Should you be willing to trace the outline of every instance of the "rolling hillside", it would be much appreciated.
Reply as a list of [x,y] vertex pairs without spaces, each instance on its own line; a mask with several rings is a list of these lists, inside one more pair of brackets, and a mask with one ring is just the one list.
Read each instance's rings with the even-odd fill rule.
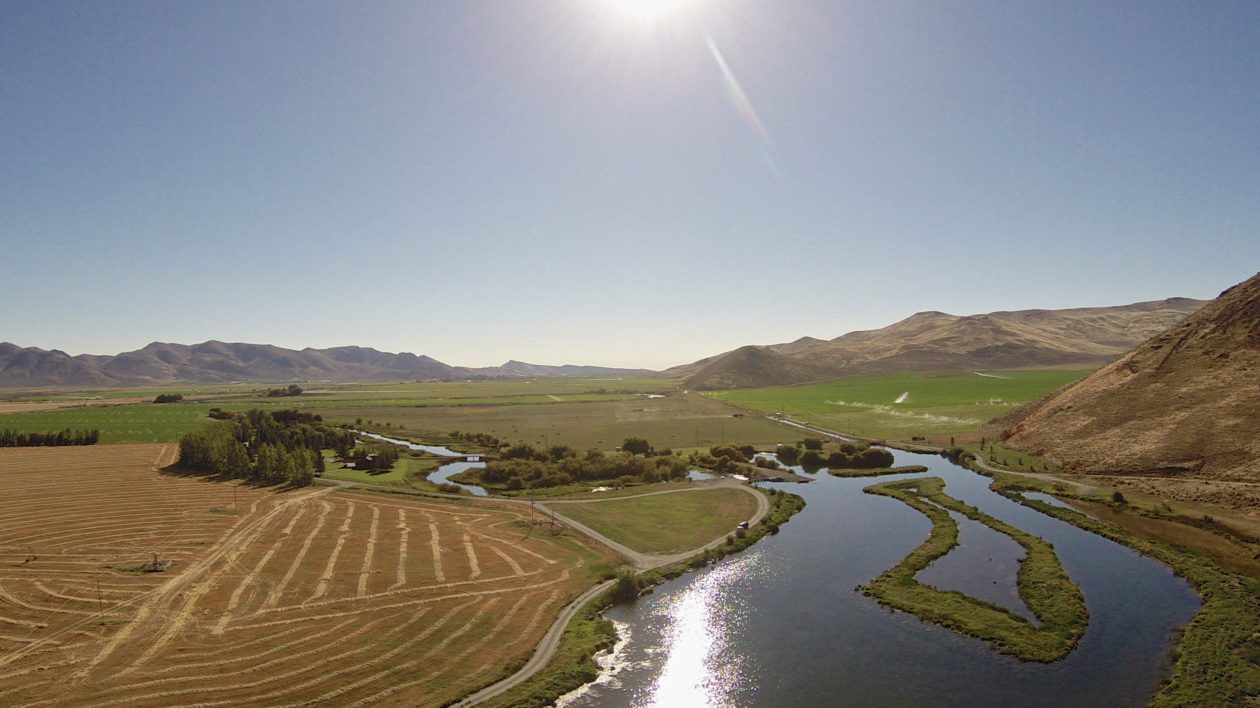
[[1017,412],[1007,422],[1012,425],[1008,445],[1042,454],[1078,472],[1153,475],[1164,477],[1260,482],[1260,274],[1234,287],[1190,317],[1154,337],[1120,359],[1071,386]]
[[790,343],[764,346],[748,346],[666,371],[682,380],[689,389],[710,390],[803,383],[842,376],[902,372],[950,372],[1055,366],[1098,366],[1121,355],[1139,343],[1178,322],[1204,305],[1203,301],[1179,298],[1114,307],[1015,311],[966,316],[926,311],[881,329],[849,333],[828,341],[806,337]]

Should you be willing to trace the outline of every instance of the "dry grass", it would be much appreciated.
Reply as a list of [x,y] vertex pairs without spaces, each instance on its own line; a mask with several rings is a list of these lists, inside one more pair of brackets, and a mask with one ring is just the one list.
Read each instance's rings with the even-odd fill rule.
[[[231,514],[232,485],[163,475],[155,470],[173,456],[174,446],[129,445],[98,447],[0,450],[0,478],[7,490],[0,502],[0,703],[11,705],[293,705],[313,702],[439,705],[469,692],[524,660],[566,599],[590,585],[603,555],[567,537],[527,532],[522,522],[529,511],[312,489],[284,492],[237,487],[238,514]],[[162,574],[135,571],[156,552],[175,563]]]
[[84,399],[74,398],[63,400],[41,401],[0,401],[0,415],[35,412],[72,408],[94,407],[146,403],[151,402],[153,398],[133,397],[124,398],[94,399]]

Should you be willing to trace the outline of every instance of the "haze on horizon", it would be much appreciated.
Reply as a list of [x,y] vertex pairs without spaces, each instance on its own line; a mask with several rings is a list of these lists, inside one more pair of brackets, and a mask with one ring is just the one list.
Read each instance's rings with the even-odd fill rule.
[[0,302],[0,340],[79,353],[113,354],[157,342],[245,341],[297,348],[353,344],[426,355],[457,366],[497,365],[510,358],[539,363],[665,368],[739,346],[880,327],[924,309],[969,314],[999,310],[1114,305],[1179,296],[1207,299],[1256,272],[1260,249],[1260,3],[1154,4],[1121,2],[1076,4],[678,1],[670,13],[633,13],[613,0],[466,1],[457,3],[162,4],[10,3],[0,26]]

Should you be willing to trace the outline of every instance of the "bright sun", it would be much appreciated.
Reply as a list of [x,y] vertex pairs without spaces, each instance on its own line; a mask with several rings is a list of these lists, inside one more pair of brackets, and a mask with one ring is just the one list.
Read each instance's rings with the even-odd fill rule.
[[686,0],[610,0],[611,4],[615,6],[619,11],[634,18],[647,20],[659,18],[673,13],[686,3]]

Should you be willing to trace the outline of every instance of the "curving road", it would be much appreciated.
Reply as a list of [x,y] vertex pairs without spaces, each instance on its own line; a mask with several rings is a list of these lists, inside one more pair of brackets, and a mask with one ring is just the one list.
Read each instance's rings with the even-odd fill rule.
[[538,645],[529,660],[517,672],[506,678],[474,693],[454,705],[458,708],[471,706],[499,695],[526,681],[545,666],[555,654],[564,630],[581,607],[614,584],[616,580],[608,580],[589,589],[563,608]]
[[726,542],[724,535],[705,545],[676,554],[663,555],[638,552],[603,535],[593,529],[558,512],[549,505],[585,503],[597,503],[642,497],[702,491],[715,488],[736,488],[754,496],[757,502],[757,511],[748,521],[750,526],[755,525],[769,513],[770,507],[766,495],[755,488],[734,480],[724,479],[697,483],[701,486],[595,499],[569,500],[535,500],[489,496],[482,497],[434,492],[423,492],[387,485],[378,485],[349,481],[325,479],[322,484],[343,489],[358,488],[427,497],[436,497],[515,505],[540,507],[551,513],[557,521],[609,548],[627,560],[639,572],[682,561]]

